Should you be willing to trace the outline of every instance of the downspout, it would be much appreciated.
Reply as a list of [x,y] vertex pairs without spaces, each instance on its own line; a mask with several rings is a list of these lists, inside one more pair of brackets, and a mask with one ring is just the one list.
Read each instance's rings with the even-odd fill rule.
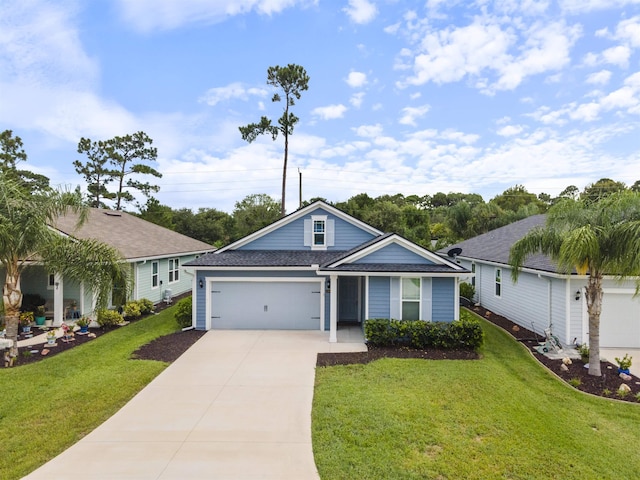
[[197,290],[196,277],[195,273],[183,267],[183,272],[192,277],[192,322],[191,326],[185,327],[181,330],[184,331],[191,330],[196,328],[196,321],[197,307],[196,309],[197,301],[196,303],[197,295]]

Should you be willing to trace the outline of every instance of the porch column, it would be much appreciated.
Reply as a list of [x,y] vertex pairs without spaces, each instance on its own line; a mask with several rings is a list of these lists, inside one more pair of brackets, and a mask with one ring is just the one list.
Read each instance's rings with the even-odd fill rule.
[[64,295],[63,290],[64,290],[62,277],[56,273],[54,276],[54,309],[53,326],[57,327],[61,326],[64,320]]
[[455,276],[454,302],[454,321],[456,321],[460,319],[460,289],[459,291],[460,283],[460,278]]
[[330,275],[330,326],[329,343],[337,343],[337,317],[338,307],[337,303],[338,299],[338,275]]

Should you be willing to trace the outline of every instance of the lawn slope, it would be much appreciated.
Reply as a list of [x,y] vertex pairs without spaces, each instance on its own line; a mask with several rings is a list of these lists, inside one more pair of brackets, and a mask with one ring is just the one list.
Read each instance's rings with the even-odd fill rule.
[[129,355],[140,346],[158,337],[176,330],[177,326],[173,317],[173,307],[99,337],[92,341],[40,362],[10,369],[0,369],[0,479],[15,479],[20,478],[55,456],[87,434],[112,415],[165,368],[167,364],[154,361],[131,360]]
[[640,463],[637,449],[640,444],[640,405],[619,402],[588,396],[571,388],[548,372],[513,338],[488,322],[481,320],[486,337],[482,360],[470,361],[384,359],[369,364],[319,368],[317,372],[312,419],[314,455],[322,479],[477,479],[498,478],[521,479],[603,479],[638,478]]

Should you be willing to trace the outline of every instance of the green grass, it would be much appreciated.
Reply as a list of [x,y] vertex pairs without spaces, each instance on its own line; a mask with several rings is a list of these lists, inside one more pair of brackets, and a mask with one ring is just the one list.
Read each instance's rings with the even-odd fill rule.
[[178,327],[173,317],[173,307],[159,313],[99,337],[92,341],[37,363],[9,369],[0,369],[0,478],[9,480],[20,478],[55,456],[87,434],[111,416],[166,367],[166,363],[153,361],[131,360],[129,355],[139,347],[158,337],[175,331]]
[[386,359],[367,364],[321,368],[317,369],[312,421],[313,446],[316,463],[322,479],[510,479],[602,479],[637,478],[640,466],[637,448],[640,443],[640,406],[588,396],[573,389],[546,371],[512,337],[482,319],[486,338],[480,361],[437,361]]

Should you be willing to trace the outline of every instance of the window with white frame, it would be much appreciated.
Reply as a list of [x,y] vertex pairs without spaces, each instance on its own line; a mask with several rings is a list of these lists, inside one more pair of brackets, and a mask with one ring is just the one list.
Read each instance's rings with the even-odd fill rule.
[[159,263],[158,261],[154,261],[153,263],[152,261],[152,269],[151,280],[152,288],[157,288],[159,285]]
[[500,297],[501,297],[501,290],[502,272],[500,268],[496,268],[495,271],[495,296]]
[[419,320],[420,318],[421,282],[421,278],[402,278],[402,313],[402,320]]
[[169,283],[179,282],[179,271],[180,263],[179,258],[175,258],[173,259],[169,259]]
[[474,288],[476,284],[475,274],[476,272],[476,265],[477,264],[473,263],[471,265],[471,271],[473,275],[471,278],[471,284]]
[[48,279],[47,288],[49,290],[53,290],[55,286],[55,274],[52,274],[52,273],[48,275]]
[[326,219],[313,219],[313,246],[315,247],[326,246]]

